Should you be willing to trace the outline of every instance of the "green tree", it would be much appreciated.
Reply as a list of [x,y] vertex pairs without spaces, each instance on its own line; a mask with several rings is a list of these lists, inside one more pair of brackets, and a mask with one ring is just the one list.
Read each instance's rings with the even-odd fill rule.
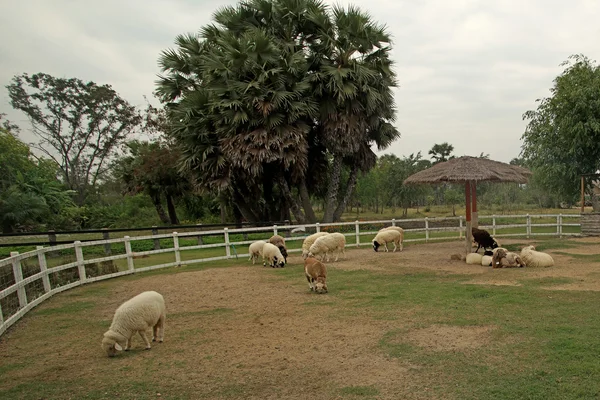
[[[431,157],[434,165],[438,163],[447,161],[454,158],[452,154],[454,147],[450,143],[445,142],[440,144],[434,144],[428,153]],[[483,152],[482,155],[483,157]]]
[[[600,169],[600,67],[593,61],[582,55],[573,55],[563,64],[566,68],[554,81],[550,97],[541,99],[536,110],[527,111],[523,118],[529,122],[523,135],[522,155],[527,166],[531,167],[537,180],[543,187],[559,196],[566,201],[573,203],[579,194],[580,174],[597,173]],[[600,210],[600,203],[596,200],[593,207],[596,211]]]
[[102,174],[108,168],[108,161],[114,150],[139,124],[141,119],[136,109],[121,97],[108,85],[99,86],[93,82],[86,83],[78,79],[56,78],[42,72],[32,75],[24,74],[15,76],[7,87],[12,107],[26,114],[32,124],[33,132],[40,140],[35,147],[55,162],[60,168],[63,181],[72,190],[77,191],[76,204],[82,205]]

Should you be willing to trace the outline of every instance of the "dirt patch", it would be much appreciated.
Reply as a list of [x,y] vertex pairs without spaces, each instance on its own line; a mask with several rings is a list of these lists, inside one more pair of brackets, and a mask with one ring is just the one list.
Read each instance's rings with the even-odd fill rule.
[[475,349],[485,345],[490,342],[490,333],[495,328],[488,326],[464,327],[441,325],[435,325],[422,329],[414,330],[405,335],[402,339],[406,342],[433,351],[453,351],[471,349]]

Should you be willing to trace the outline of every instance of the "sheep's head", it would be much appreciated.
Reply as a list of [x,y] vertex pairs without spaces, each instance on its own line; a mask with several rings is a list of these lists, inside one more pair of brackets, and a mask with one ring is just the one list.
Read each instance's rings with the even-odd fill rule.
[[287,255],[288,257],[287,249],[283,246],[278,246],[279,249],[284,258],[285,262],[287,262]]
[[283,268],[285,264],[285,260],[284,258],[280,258],[277,256],[276,255],[273,259],[272,265],[275,269],[275,267],[279,267]]
[[378,247],[379,249],[380,245],[377,241],[373,240],[372,242],[374,251],[377,252],[378,252]]
[[315,291],[317,292],[315,293],[323,294],[328,292],[327,286],[324,279],[325,278],[319,277],[317,279]]
[[499,246],[496,240],[493,240],[491,247],[493,249],[498,248]]
[[122,351],[126,344],[126,338],[110,330],[105,333],[103,338],[101,348],[106,352],[109,357],[114,357],[118,351]]

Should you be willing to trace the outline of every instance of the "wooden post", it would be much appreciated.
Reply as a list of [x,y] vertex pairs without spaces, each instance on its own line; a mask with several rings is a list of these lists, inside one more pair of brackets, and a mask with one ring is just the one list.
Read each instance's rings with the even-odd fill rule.
[[316,232],[320,232],[320,225],[317,221],[316,226]]
[[[159,250],[160,248],[160,240],[158,239],[154,239],[154,250]],[[152,226],[152,231],[151,229],[152,235],[158,235],[158,231],[157,226]]]
[[177,232],[173,232],[174,251],[175,253],[175,260],[178,265],[176,266],[180,266],[181,264],[181,258],[179,242],[178,234]]
[[[111,244],[109,243],[105,243],[104,245],[104,249],[105,255],[110,256],[112,252],[111,249]],[[110,236],[109,237],[109,232],[107,228],[102,228],[103,241],[104,240],[109,240]]]
[[471,216],[471,194],[470,183],[468,180],[465,184],[465,189],[466,211],[466,229],[465,233],[466,247],[466,253],[472,252],[472,234],[471,227],[472,229]]
[[57,239],[56,234],[54,230],[50,230],[48,231],[49,245],[51,246],[55,246],[57,241]]
[[74,244],[78,269],[79,277],[81,284],[83,284],[87,281],[86,274],[84,260],[82,249],[80,241],[75,241]]
[[133,254],[129,235],[124,237],[125,248],[127,256],[128,271],[130,272],[134,272],[134,265]]
[[[201,234],[200,233],[197,237],[198,243],[198,245],[203,245],[203,239]],[[197,224],[198,230],[199,231],[201,231],[202,224]]]
[[[19,284],[23,279],[21,264],[20,260],[16,259],[12,261],[13,274],[15,279],[15,285]],[[18,300],[20,308],[24,308],[27,304],[27,298],[25,288],[26,287],[22,286],[17,289]],[[10,257],[15,257],[20,254],[17,252],[10,252]]]
[[463,217],[461,216],[459,216],[459,239],[462,240],[463,236],[463,231],[462,233],[463,227]]
[[529,239],[532,233],[531,218],[530,214],[527,214],[527,220],[526,229],[527,239]]
[[426,243],[429,242],[429,221],[428,217],[425,217],[425,239]]
[[585,201],[585,181],[584,176],[581,176],[581,213],[585,212],[584,211]]
[[51,291],[51,287],[48,274],[47,271],[47,262],[45,254],[45,252],[41,251],[43,248],[43,246],[37,246],[38,254],[38,260],[40,268],[40,272],[43,272],[42,279],[45,292],[46,293],[47,293]]
[[224,234],[225,246],[226,254],[227,258],[231,258],[231,252],[229,238],[229,234],[228,229],[226,226],[224,229]]
[[496,216],[494,215],[492,215],[492,222],[493,228],[492,226],[493,231],[492,235],[495,236],[496,234]]
[[471,215],[472,223],[472,227],[478,228],[478,218],[477,203],[476,186],[476,182],[472,182],[471,184],[472,204],[472,210]]
[[355,222],[356,244],[356,247],[359,247],[360,245],[360,233],[359,222],[357,219]]

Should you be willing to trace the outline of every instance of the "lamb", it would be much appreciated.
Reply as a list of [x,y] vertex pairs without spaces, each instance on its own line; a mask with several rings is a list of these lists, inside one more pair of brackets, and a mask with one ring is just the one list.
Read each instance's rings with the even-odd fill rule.
[[285,263],[285,260],[279,248],[273,244],[269,243],[265,243],[262,250],[263,258],[263,266],[267,266],[265,259],[269,260],[269,265],[274,268],[277,267],[284,267]]
[[310,247],[318,238],[322,236],[329,235],[329,233],[327,232],[317,232],[305,238],[302,247],[302,256],[305,260],[308,256]]
[[387,253],[389,250],[386,243],[394,243],[394,253],[399,245],[401,252],[402,250],[402,244],[403,234],[395,230],[389,229],[385,229],[378,232],[374,239],[372,241],[374,251],[377,252],[379,247],[383,244]]
[[484,255],[483,257],[482,255],[481,264],[483,266],[488,266],[488,267],[492,265],[492,259],[493,257],[489,255]]
[[320,261],[313,257],[309,257],[305,259],[304,267],[305,275],[308,281],[310,290],[320,294],[328,292],[326,281],[327,273],[326,266]]
[[379,232],[379,233],[386,230],[394,230],[399,232],[401,236],[400,241],[400,251],[404,250],[403,249],[404,230],[400,227],[396,226],[390,226],[388,227],[382,228]]
[[166,316],[166,312],[164,299],[162,295],[154,291],[147,291],[141,293],[125,302],[118,307],[114,315],[112,323],[108,331],[104,333],[101,347],[105,350],[109,357],[115,356],[117,351],[128,350],[131,348],[131,342],[132,338],[137,331],[146,345],[146,350],[152,349],[150,343],[146,335],[146,331],[151,327],[153,328],[152,342],[158,338],[159,342],[163,342],[164,338],[164,328]]
[[476,228],[472,228],[472,232],[473,238],[478,245],[476,252],[478,252],[479,248],[483,247],[485,251],[485,249],[489,248],[493,249],[499,247],[497,241],[485,230]]
[[492,258],[492,268],[507,268],[524,267],[525,265],[521,258],[518,254],[512,252],[508,252],[503,249],[498,249],[494,254]]
[[474,265],[480,265],[483,256],[477,253],[468,253],[465,260],[467,264]]
[[329,261],[329,253],[336,252],[336,256],[335,261],[337,261],[341,252],[345,255],[345,248],[346,240],[344,235],[340,233],[331,233],[331,234],[323,236],[317,238],[314,243],[310,246],[308,256],[313,257],[319,256],[322,258],[327,257],[327,261]]
[[287,248],[285,244],[285,240],[282,236],[278,235],[274,235],[267,241],[272,244],[273,244],[279,248],[283,256],[286,263],[287,263],[287,258],[288,254],[287,252]]
[[252,264],[255,264],[255,261],[259,259],[257,258],[262,257],[263,246],[267,242],[263,240],[259,240],[252,243],[249,247],[249,254],[250,256],[249,261],[252,260]]
[[554,260],[549,254],[537,251],[536,251],[534,246],[530,245],[523,248],[520,254],[523,261],[527,267],[549,267],[554,266]]

